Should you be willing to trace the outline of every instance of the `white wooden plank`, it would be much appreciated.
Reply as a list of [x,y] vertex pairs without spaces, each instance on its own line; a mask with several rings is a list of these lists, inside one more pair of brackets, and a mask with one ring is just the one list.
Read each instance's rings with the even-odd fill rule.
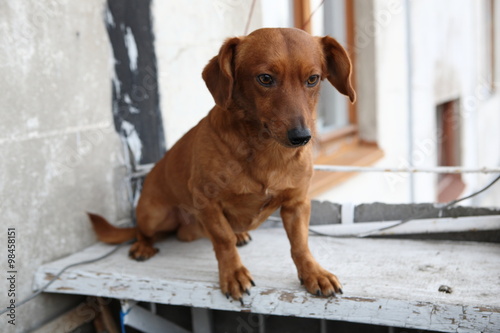
[[[500,230],[500,216],[495,215],[491,216],[482,216],[451,218],[435,218],[412,220],[400,225],[400,221],[368,222],[348,224],[339,224],[317,225],[310,226],[311,230],[334,236],[356,236],[368,234],[373,236],[415,234],[445,233],[454,232],[469,232],[493,230]],[[386,230],[376,231],[383,228],[394,226],[394,227]]]
[[[486,332],[500,331],[500,245],[483,243],[403,240],[310,237],[310,247],[319,262],[338,276],[343,284],[344,295],[334,298],[323,298],[310,295],[300,286],[290,254],[290,247],[283,229],[266,229],[253,232],[251,243],[239,249],[243,261],[252,274],[257,286],[251,289],[251,295],[244,298],[245,306],[236,301],[228,301],[218,288],[217,265],[210,242],[204,239],[189,243],[182,243],[172,238],[158,243],[160,253],[146,262],[136,262],[127,258],[127,248],[121,249],[111,256],[97,263],[71,268],[49,287],[50,292],[82,294],[215,309],[330,319],[393,326],[446,331],[474,330]],[[34,285],[37,289],[67,264],[99,256],[113,247],[102,244],[97,244],[74,255],[40,267],[35,277]],[[451,286],[453,292],[448,294],[437,291],[441,285]]]
[[354,223],[355,204],[350,202],[342,204],[341,213],[341,221],[342,225],[349,225]]

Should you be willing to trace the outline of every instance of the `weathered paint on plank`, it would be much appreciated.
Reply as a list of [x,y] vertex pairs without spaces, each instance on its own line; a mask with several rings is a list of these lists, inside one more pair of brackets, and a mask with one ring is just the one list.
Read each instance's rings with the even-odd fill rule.
[[[191,243],[183,243],[170,239],[159,243],[160,253],[145,263],[128,260],[126,247],[98,263],[73,267],[48,288],[50,292],[79,294],[226,310],[329,319],[412,328],[445,331],[470,331],[495,332],[500,330],[500,245],[483,243],[370,239],[340,239],[320,237],[310,237],[310,246],[317,259],[340,278],[343,283],[344,295],[336,298],[321,298],[306,293],[298,282],[296,271],[289,254],[289,244],[283,229],[269,229],[252,232],[253,241],[238,251],[257,284],[244,299],[244,308],[236,301],[228,301],[220,292],[217,281],[217,265],[209,240],[201,240]],[[97,244],[67,258],[40,267],[35,278],[36,289],[67,264],[99,256],[113,247],[101,244]],[[441,285],[451,286],[453,292],[448,294],[437,291]]]

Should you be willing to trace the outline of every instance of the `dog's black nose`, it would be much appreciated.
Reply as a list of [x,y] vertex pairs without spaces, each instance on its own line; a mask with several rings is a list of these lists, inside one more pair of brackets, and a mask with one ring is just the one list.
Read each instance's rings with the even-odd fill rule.
[[293,128],[287,132],[287,134],[289,141],[292,146],[302,146],[308,143],[311,138],[311,132],[309,129],[305,128]]

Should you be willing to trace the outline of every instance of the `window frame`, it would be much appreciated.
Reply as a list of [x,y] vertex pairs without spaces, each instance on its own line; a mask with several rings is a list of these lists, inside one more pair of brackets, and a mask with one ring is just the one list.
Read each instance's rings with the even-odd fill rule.
[[[373,164],[384,156],[382,151],[375,142],[367,142],[361,139],[359,135],[357,108],[357,104],[347,102],[347,117],[348,123],[342,127],[334,129],[329,132],[318,133],[317,138],[314,143],[315,147],[314,158],[314,164],[341,165],[366,166]],[[357,85],[356,78],[355,21],[354,0],[344,0],[346,31],[346,50],[350,56],[353,67],[351,78],[351,82],[355,90]],[[356,173],[334,173],[323,171],[316,171],[311,182],[310,195],[313,197],[332,189],[336,185],[356,175]],[[311,12],[311,4],[310,0],[294,0],[293,7],[294,26],[310,33],[312,32],[312,21],[314,18],[314,12]],[[321,6],[325,3],[321,1]]]

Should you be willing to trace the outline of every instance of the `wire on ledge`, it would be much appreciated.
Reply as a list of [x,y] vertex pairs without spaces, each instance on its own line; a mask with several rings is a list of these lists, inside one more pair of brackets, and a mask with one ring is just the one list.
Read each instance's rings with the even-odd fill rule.
[[[426,218],[430,217],[428,212],[424,213],[413,217],[412,218],[404,219],[397,223],[389,226],[380,228],[367,232],[355,235],[355,237],[362,238],[367,237],[372,235],[404,224],[416,219]],[[476,196],[484,192],[494,185],[498,181],[500,180],[500,174],[493,181],[483,188],[476,192],[464,197],[451,201],[440,208],[442,210],[450,208],[458,203]],[[335,237],[340,238],[346,238],[353,237],[349,235],[343,236],[337,235],[333,235],[309,229],[311,233],[321,236]]]
[[[80,265],[87,264],[96,262],[108,257],[114,253],[123,246],[132,242],[128,241],[118,245],[114,247],[114,249],[105,254],[101,256],[96,258],[75,263],[68,265],[60,270],[49,282],[30,296],[20,302],[16,303],[16,308],[30,301],[39,295],[43,292],[54,282],[68,269]],[[7,308],[4,310],[0,311],[0,316],[9,311],[9,309]]]

